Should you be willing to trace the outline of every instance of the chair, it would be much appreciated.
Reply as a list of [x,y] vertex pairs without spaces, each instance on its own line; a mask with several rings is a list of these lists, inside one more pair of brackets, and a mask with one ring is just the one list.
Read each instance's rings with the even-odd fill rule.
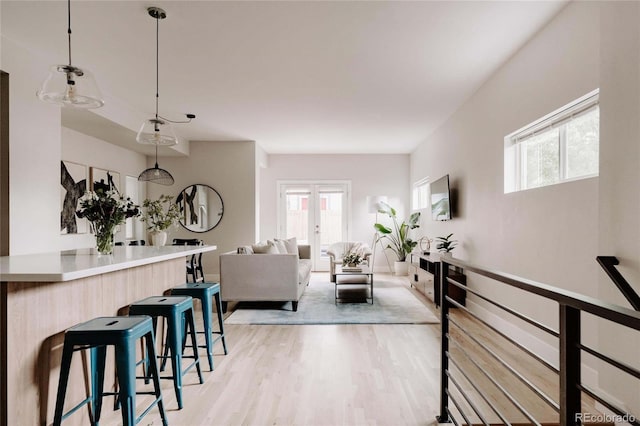
[[[186,267],[186,281],[189,282],[189,276],[191,276],[193,280],[192,282],[205,282],[202,264],[202,253],[191,255],[190,260],[187,260]],[[173,239],[172,245],[203,245],[203,241],[198,239]]]
[[[155,349],[152,319],[148,316],[132,316],[128,317],[100,317],[72,327],[65,334],[53,425],[58,426],[69,416],[84,405],[89,404],[91,423],[97,425],[100,419],[103,395],[117,395],[122,405],[122,413],[123,425],[130,426],[137,424],[149,411],[152,407],[157,405],[164,425],[168,425],[162,398]],[[71,409],[67,413],[63,412],[73,352],[85,349],[90,349],[91,369],[91,395]],[[147,373],[153,381],[153,392],[137,392],[135,383],[136,377],[135,343],[140,339],[146,340],[146,358],[151,360]],[[117,379],[120,388],[119,392],[103,392],[104,374],[107,346],[115,347]],[[136,394],[150,394],[155,397],[151,404],[140,416],[136,418]]]
[[356,253],[363,257],[365,265],[371,265],[371,259],[372,251],[368,245],[368,244],[361,242],[337,242],[328,247],[327,253],[330,261],[330,281],[335,283],[336,279],[335,271],[336,265],[341,265],[343,256],[350,252]]

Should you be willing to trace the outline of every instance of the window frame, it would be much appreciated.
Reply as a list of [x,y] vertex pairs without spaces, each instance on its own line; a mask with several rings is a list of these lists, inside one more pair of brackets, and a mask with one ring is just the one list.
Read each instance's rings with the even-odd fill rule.
[[[599,176],[599,169],[594,173],[587,174],[574,177],[567,177],[569,158],[567,140],[567,125],[573,119],[599,108],[599,88],[533,122],[504,137],[504,156],[505,164],[504,189],[505,193],[515,192],[595,177]],[[526,186],[526,179],[527,175],[525,153],[522,148],[526,142],[533,137],[555,128],[559,129],[558,142],[558,180],[547,184],[530,187]],[[598,123],[598,132],[600,127]]]
[[[412,196],[412,210],[414,211],[426,209],[430,207],[430,177],[425,177],[413,183]],[[425,196],[424,205],[421,204],[420,191],[422,188],[426,188]]]

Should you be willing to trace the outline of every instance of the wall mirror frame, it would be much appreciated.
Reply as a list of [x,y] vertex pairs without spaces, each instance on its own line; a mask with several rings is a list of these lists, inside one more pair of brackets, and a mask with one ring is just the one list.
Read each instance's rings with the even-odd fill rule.
[[224,210],[223,200],[218,192],[210,186],[205,184],[194,184],[186,187],[176,196],[176,203],[178,206],[181,214],[180,223],[184,228],[192,232],[203,233],[214,229],[220,222],[223,216]]

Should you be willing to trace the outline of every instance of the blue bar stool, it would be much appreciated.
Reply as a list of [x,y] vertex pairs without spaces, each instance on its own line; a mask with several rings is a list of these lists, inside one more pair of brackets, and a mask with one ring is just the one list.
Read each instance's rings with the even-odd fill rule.
[[[179,409],[183,409],[182,388],[182,376],[195,366],[199,377],[200,384],[204,383],[199,361],[193,313],[193,305],[192,298],[188,296],[154,296],[135,302],[129,306],[129,315],[150,315],[153,319],[153,327],[156,331],[158,317],[163,317],[167,322],[167,346],[171,353],[170,357],[172,365],[172,376],[160,378],[168,378],[174,380],[174,386]],[[182,322],[183,316],[189,329],[194,356],[183,356],[183,331]],[[182,358],[195,359],[186,369],[182,369]],[[151,363],[155,363],[155,357]],[[164,355],[159,357],[165,359]]]
[[[206,344],[198,346],[206,348],[210,370],[214,371],[213,350],[213,346],[218,340],[222,339],[224,354],[228,355],[224,330],[222,306],[220,294],[220,283],[204,283],[188,283],[171,289],[171,295],[187,295],[200,300],[202,305],[203,325],[204,331],[198,333],[204,333]],[[215,297],[219,331],[213,331],[212,322],[212,297]],[[214,339],[211,338],[214,334],[218,336]]]
[[[148,371],[153,381],[154,392],[136,392],[135,378],[136,361],[135,343],[140,339],[146,339],[147,358],[155,360],[154,332],[151,318],[147,316],[132,316],[128,317],[99,317],[72,327],[66,331],[65,335],[53,426],[59,426],[62,421],[86,404],[90,403],[91,425],[98,425],[101,413],[102,399],[104,395],[117,395],[122,404],[123,426],[133,426],[137,423],[157,404],[164,425],[168,425],[162,398],[157,363],[151,362]],[[73,352],[89,348],[91,361],[91,395],[63,415],[64,404]],[[108,344],[114,346],[116,359],[116,371],[120,392],[103,392],[105,359]],[[156,398],[140,417],[136,418],[136,394],[153,394]]]

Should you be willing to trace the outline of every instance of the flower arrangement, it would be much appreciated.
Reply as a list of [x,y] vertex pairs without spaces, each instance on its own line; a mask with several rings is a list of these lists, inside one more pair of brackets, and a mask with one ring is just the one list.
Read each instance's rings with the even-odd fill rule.
[[86,218],[90,223],[91,229],[95,234],[98,252],[101,254],[109,254],[113,252],[113,242],[114,232],[117,226],[124,223],[127,218],[136,217],[140,214],[138,206],[133,203],[130,198],[125,198],[115,189],[107,190],[97,189],[94,191],[87,191],[80,199],[80,209],[76,211],[77,218]]
[[172,202],[174,197],[162,194],[157,200],[144,199],[143,206],[147,211],[141,215],[141,220],[147,224],[147,229],[152,232],[157,232],[164,231],[170,227],[177,224],[180,218],[180,213],[178,205]]
[[345,254],[342,260],[343,261],[343,265],[353,266],[357,266],[361,263],[362,263],[364,259],[359,254],[352,252],[348,252],[350,253]]

